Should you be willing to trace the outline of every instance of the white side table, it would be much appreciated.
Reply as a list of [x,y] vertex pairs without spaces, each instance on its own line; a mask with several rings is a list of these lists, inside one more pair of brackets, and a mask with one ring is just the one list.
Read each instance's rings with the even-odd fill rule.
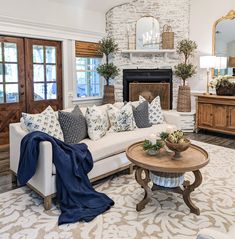
[[175,124],[184,132],[194,132],[195,128],[195,117],[196,113],[195,111],[187,112],[178,112],[175,110],[171,110],[167,111],[164,111],[164,115],[165,113],[167,117],[169,116],[174,118],[174,124]]

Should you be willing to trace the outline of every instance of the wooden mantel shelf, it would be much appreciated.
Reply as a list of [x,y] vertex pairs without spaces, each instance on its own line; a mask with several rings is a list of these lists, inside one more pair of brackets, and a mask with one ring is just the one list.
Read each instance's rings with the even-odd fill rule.
[[130,56],[131,59],[133,55],[151,55],[153,56],[157,54],[163,54],[165,58],[166,56],[167,58],[168,54],[171,54],[176,53],[176,50],[174,49],[158,49],[160,50],[154,49],[143,49],[139,50],[123,50],[122,53],[127,54],[131,55]]

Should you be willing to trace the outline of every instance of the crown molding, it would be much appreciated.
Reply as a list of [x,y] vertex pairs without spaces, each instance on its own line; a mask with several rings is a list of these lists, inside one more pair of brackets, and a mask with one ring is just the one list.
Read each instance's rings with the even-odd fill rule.
[[100,40],[105,34],[106,33],[102,32],[91,31],[75,28],[64,26],[57,25],[53,24],[49,24],[34,22],[26,20],[0,15],[0,30],[1,32],[6,30],[6,28],[8,32],[14,31],[13,32],[17,33],[20,31],[18,30],[23,31],[27,35],[35,35],[35,31],[39,33],[36,35],[55,35],[55,37],[60,37],[63,39],[70,39],[74,40],[78,39],[78,37],[82,38],[87,39],[87,38]]

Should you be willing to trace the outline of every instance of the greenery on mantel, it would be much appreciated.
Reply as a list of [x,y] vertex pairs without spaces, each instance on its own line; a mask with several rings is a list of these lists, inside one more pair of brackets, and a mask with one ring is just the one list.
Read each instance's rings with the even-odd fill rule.
[[179,55],[183,57],[183,62],[175,66],[175,72],[176,76],[180,77],[183,81],[183,86],[185,86],[185,84],[186,80],[196,74],[196,67],[192,64],[189,62],[190,58],[194,56],[195,50],[197,49],[197,45],[194,41],[186,39],[179,41],[177,48],[177,52]]
[[109,63],[109,59],[110,55],[116,53],[118,50],[118,45],[114,40],[112,37],[105,37],[107,38],[103,38],[99,43],[99,50],[98,48],[99,53],[104,54],[105,56],[105,63],[98,66],[97,71],[100,75],[104,77],[106,81],[106,84],[109,85],[109,80],[114,78],[119,75],[119,69],[113,63]]

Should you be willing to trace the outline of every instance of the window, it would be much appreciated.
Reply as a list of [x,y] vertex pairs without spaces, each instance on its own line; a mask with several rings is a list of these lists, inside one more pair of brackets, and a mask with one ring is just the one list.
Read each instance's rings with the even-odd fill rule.
[[75,45],[76,57],[76,90],[75,88],[76,96],[77,98],[94,97],[102,97],[102,80],[96,69],[101,63],[102,56],[103,55],[98,52],[99,44],[97,43],[90,42],[76,41]]
[[102,86],[100,76],[97,72],[96,70],[98,66],[101,62],[101,58],[80,57],[76,57],[76,95],[78,98],[83,97],[101,97],[102,95],[101,88]]

